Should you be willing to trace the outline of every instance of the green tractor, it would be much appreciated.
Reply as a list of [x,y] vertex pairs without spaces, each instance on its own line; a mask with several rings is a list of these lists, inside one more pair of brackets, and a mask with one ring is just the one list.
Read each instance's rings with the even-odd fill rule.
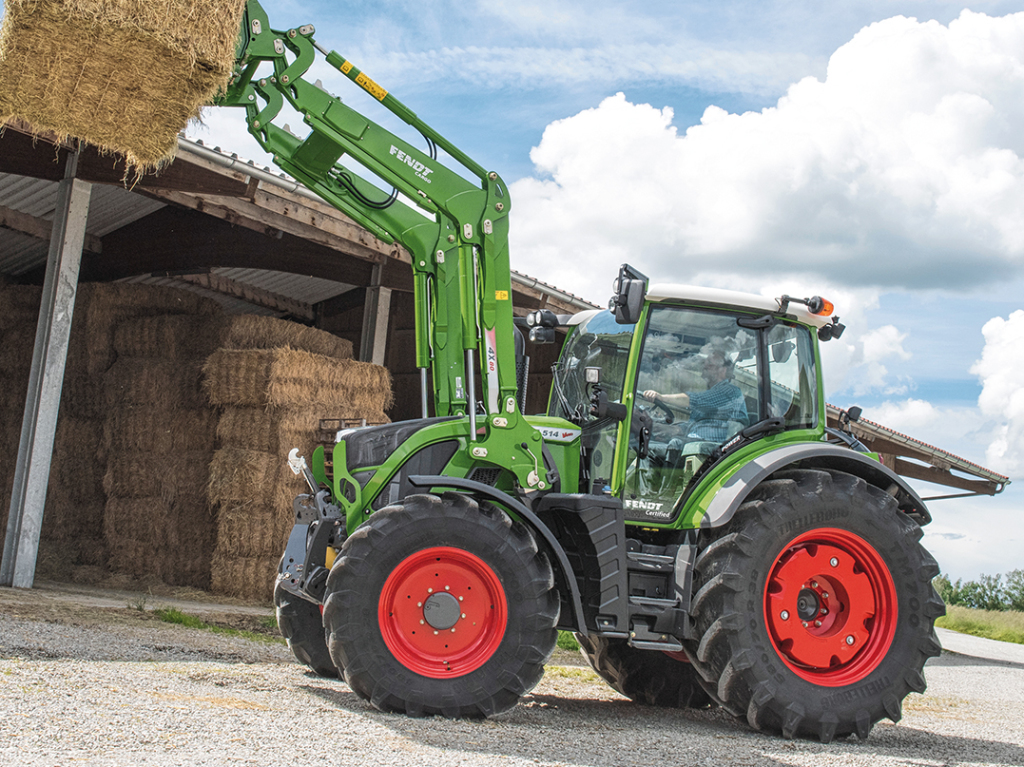
[[[319,674],[340,675],[355,692],[381,710],[452,717],[490,716],[508,710],[541,679],[559,630],[574,631],[589,662],[614,688],[641,704],[677,707],[722,706],[754,727],[793,737],[865,737],[881,717],[897,721],[907,693],[924,691],[923,664],[941,651],[932,624],[945,610],[930,583],[939,568],[919,542],[930,515],[916,492],[845,431],[826,428],[819,344],[842,334],[831,304],[820,298],[775,298],[654,283],[628,265],[621,267],[608,310],[561,317],[544,310],[513,318],[507,232],[511,201],[501,177],[480,167],[339,54],[315,45],[313,25],[274,31],[258,3],[249,2],[240,38],[236,73],[221,104],[245,108],[250,131],[283,169],[383,239],[401,244],[412,257],[417,315],[417,365],[422,371],[422,419],[339,432],[332,449],[289,459],[310,487],[294,504],[296,523],[282,558],[276,592],[280,625],[298,659]],[[406,142],[303,78],[316,52],[425,138],[426,151]],[[546,414],[524,415],[527,343],[554,342],[566,330]],[[285,102],[301,113],[311,132],[302,139],[272,124]]]

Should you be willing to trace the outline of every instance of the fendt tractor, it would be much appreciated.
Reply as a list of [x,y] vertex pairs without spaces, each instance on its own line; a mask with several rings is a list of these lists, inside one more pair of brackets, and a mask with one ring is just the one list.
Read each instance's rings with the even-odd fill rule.
[[[274,31],[259,2],[247,3],[235,72],[220,105],[244,107],[250,132],[282,169],[380,238],[408,251],[414,275],[417,367],[421,370],[422,419],[340,431],[335,445],[289,461],[310,487],[294,502],[295,524],[281,562],[275,596],[280,626],[297,658],[319,674],[336,676],[380,710],[450,717],[492,716],[508,710],[540,681],[560,631],[574,632],[589,663],[612,687],[638,703],[670,707],[722,706],[757,729],[829,741],[852,734],[865,738],[880,718],[899,720],[904,697],[924,690],[923,664],[941,651],[932,624],[945,608],[930,584],[938,566],[919,542],[930,515],[916,491],[856,441],[848,427],[826,428],[819,346],[844,330],[823,298],[776,298],[656,283],[626,264],[619,271],[609,308],[563,317],[544,310],[514,318],[508,240],[510,193],[498,174],[482,168],[341,55],[316,44],[313,25]],[[318,53],[383,106],[385,119],[412,136],[408,142],[303,78]],[[528,336],[532,343],[554,342],[565,332],[546,413],[524,415]],[[309,132],[304,139],[273,123],[286,103],[301,115]]]

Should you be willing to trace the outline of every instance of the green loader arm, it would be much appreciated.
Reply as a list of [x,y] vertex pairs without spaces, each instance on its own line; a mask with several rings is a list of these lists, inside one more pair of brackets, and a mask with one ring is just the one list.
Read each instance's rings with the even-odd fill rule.
[[[434,414],[462,416],[465,420],[465,447],[474,459],[511,469],[523,487],[542,490],[550,486],[542,455],[543,438],[524,419],[518,405],[508,237],[509,193],[498,174],[482,168],[336,51],[326,51],[314,42],[312,24],[283,31],[271,29],[264,9],[253,0],[247,4],[239,37],[235,71],[218,105],[244,107],[250,132],[283,170],[385,242],[401,244],[413,258],[416,322],[416,366],[422,371],[432,371]],[[318,53],[395,115],[424,135],[430,154],[411,145],[303,78]],[[310,131],[304,140],[273,124],[286,102],[300,114]],[[475,185],[436,158],[435,146],[457,161],[476,181]],[[478,384],[485,410],[482,423],[478,421],[475,404]],[[368,178],[377,178],[394,189],[386,192]]]

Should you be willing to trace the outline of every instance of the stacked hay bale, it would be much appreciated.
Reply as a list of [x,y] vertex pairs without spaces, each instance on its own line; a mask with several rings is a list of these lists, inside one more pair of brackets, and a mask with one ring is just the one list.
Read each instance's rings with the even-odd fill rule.
[[20,117],[39,130],[78,137],[107,151],[124,153],[129,164],[140,171],[160,164],[174,154],[177,133],[226,85],[234,63],[234,52],[245,0],[8,0],[0,40],[0,123],[11,117]]
[[28,286],[0,285],[0,386],[0,493],[0,541],[4,540],[20,437],[41,293],[41,288]]
[[[210,317],[220,312],[218,304],[185,291],[141,285],[84,283],[78,286],[41,536],[36,573],[41,577],[67,577],[83,567],[100,573],[107,569],[108,555],[103,526],[107,502],[103,481],[107,466],[106,418],[122,404],[117,397],[107,398],[103,377],[116,361],[113,339],[117,325],[132,318],[154,314],[185,313]],[[0,443],[4,458],[0,474],[6,499],[10,498],[41,295],[39,287],[9,285],[1,288],[0,377]],[[195,398],[201,402],[196,371]],[[154,391],[167,391],[162,380]],[[2,503],[5,525],[8,503]]]
[[364,419],[369,423],[387,423],[384,411],[391,403],[391,385],[386,368],[342,358],[351,356],[351,345],[330,335],[331,340],[347,346],[329,355],[287,347],[243,350],[222,349],[210,357],[205,366],[205,387],[211,402],[223,408],[218,430],[219,446],[210,468],[210,500],[217,508],[217,542],[213,557],[211,590],[220,594],[265,601],[271,598],[277,565],[293,523],[292,500],[305,486],[286,466],[289,449],[297,448],[308,457],[315,446],[320,419]]
[[114,332],[113,345],[117,358],[104,375],[107,416],[104,422],[104,443],[108,452],[103,487],[107,496],[103,522],[111,570],[137,577],[153,576],[170,585],[208,588],[215,526],[206,491],[210,461],[215,447],[216,413],[206,402],[201,390],[202,362],[217,347],[217,318],[191,315],[162,315],[121,322]]
[[[105,491],[105,477],[111,470],[125,476],[141,477],[122,463],[110,464],[111,440],[115,435],[138,433],[125,425],[124,413],[135,409],[141,400],[169,403],[167,407],[188,398],[185,375],[169,374],[165,365],[160,374],[140,364],[136,382],[125,388],[125,372],[134,362],[119,359],[114,337],[120,325],[142,318],[176,314],[190,320],[196,315],[205,323],[222,312],[217,303],[187,291],[136,284],[83,284],[79,285],[64,384],[40,553],[45,563],[57,559],[62,570],[77,565],[100,571],[119,568],[123,560],[117,535],[110,536],[109,514],[118,511]],[[200,403],[198,361],[193,374],[191,402]]]

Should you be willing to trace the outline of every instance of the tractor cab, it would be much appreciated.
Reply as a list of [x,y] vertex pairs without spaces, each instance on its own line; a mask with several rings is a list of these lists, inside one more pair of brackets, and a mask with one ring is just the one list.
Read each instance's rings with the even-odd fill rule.
[[569,419],[581,427],[581,492],[621,496],[629,520],[670,524],[678,515],[680,502],[718,460],[758,438],[800,430],[802,439],[814,439],[824,426],[814,332],[828,321],[791,305],[781,314],[779,302],[759,296],[678,286],[655,286],[642,313],[634,323],[622,323],[612,310],[578,314],[555,369],[548,415]]

